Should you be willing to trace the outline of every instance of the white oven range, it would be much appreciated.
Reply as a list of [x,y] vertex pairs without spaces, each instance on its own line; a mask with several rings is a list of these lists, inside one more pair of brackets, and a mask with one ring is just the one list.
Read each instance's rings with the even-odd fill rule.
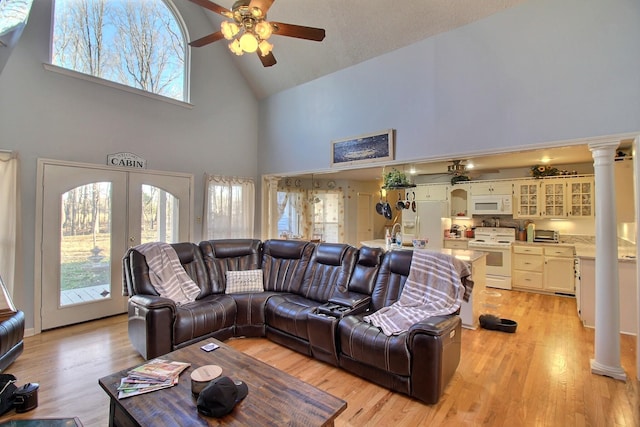
[[486,286],[489,287],[503,289],[511,289],[511,246],[515,239],[515,228],[499,227],[477,227],[475,230],[475,239],[468,242],[469,249],[487,252],[486,263]]

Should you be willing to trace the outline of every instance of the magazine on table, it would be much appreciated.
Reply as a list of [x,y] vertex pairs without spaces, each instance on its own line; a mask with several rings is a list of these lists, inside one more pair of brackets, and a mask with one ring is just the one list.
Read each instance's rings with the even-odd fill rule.
[[178,383],[179,375],[190,366],[190,363],[173,361],[169,361],[164,359],[154,359],[127,372],[127,376],[121,379],[120,385],[118,387],[118,398],[120,399],[151,392],[162,389],[172,387]]

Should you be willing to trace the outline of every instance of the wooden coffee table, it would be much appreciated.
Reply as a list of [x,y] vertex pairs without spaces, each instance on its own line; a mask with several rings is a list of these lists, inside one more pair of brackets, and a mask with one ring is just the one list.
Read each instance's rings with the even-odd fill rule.
[[[234,425],[252,426],[256,425],[323,426],[332,426],[336,417],[347,408],[346,402],[292,376],[238,351],[215,339],[208,339],[170,353],[161,358],[192,363],[181,375],[177,386],[119,400],[117,396],[117,388],[122,377],[126,376],[127,369],[99,379],[100,385],[110,397],[109,426],[185,426]],[[199,414],[196,408],[196,399],[192,396],[190,375],[193,370],[204,365],[219,365],[223,370],[222,375],[243,381],[248,385],[249,395],[237,405],[231,413],[222,418],[211,418]],[[221,347],[208,353],[199,348],[207,342],[215,342]]]

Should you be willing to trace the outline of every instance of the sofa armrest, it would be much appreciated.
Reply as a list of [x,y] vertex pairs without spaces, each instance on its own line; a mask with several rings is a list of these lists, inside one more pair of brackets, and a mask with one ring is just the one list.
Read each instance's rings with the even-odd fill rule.
[[437,403],[444,391],[444,387],[449,383],[455,372],[459,363],[461,354],[461,318],[456,314],[430,317],[415,324],[409,329],[406,342],[412,357],[411,384],[412,390],[411,395],[416,398],[426,403],[431,404]]
[[175,315],[176,307],[175,302],[171,299],[159,296],[151,295],[146,295],[138,294],[130,297],[129,302],[139,306],[145,307],[146,309],[151,310],[163,308],[169,308],[172,314]]
[[160,296],[138,294],[129,298],[128,305],[128,333],[132,346],[146,359],[151,359],[167,353],[173,350],[173,329],[176,316],[176,306],[172,300]]
[[418,322],[414,324],[409,328],[408,335],[409,346],[411,346],[411,342],[416,334],[421,334],[435,336],[441,336],[455,329],[460,322],[459,316],[455,315],[444,315],[442,316],[433,316]]
[[342,294],[332,296],[329,300],[330,303],[336,304],[347,307],[359,311],[360,308],[368,306],[372,298],[368,295],[355,292],[347,292]]

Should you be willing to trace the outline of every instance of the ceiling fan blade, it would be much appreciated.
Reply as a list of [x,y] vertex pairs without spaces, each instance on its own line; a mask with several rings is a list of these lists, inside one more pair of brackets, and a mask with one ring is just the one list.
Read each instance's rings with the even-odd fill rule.
[[271,22],[273,29],[273,34],[283,36],[305,39],[315,41],[322,41],[325,36],[325,29],[290,24],[275,22]]
[[276,60],[274,56],[271,52],[265,56],[262,56],[259,52],[260,51],[257,52],[261,62],[264,67],[269,67],[275,65],[277,61]]
[[275,0],[251,0],[249,7],[257,7],[261,9],[264,15],[266,15],[270,7],[271,7]]
[[233,16],[231,11],[217,4],[207,0],[188,0],[202,7],[219,14],[226,17],[231,17]]
[[189,43],[190,46],[195,47],[201,47],[219,40],[223,38],[223,35],[221,31],[216,32],[209,35],[196,40]]

